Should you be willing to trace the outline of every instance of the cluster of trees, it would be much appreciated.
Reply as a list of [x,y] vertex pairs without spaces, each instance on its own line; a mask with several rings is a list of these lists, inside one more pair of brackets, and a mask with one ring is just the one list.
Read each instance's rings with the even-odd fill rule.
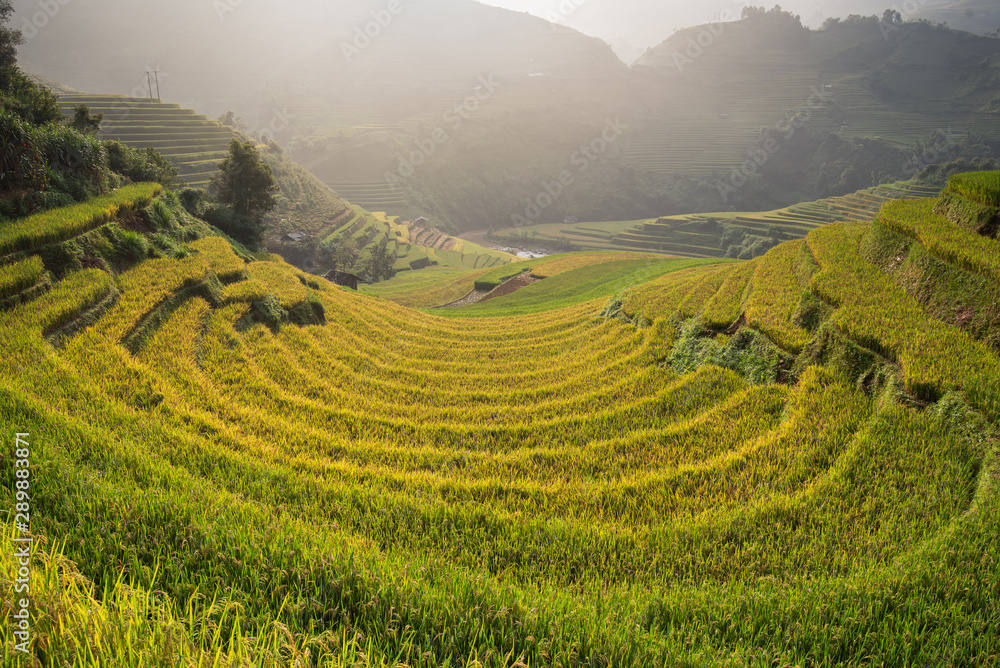
[[742,9],[742,18],[753,25],[763,38],[776,45],[791,49],[806,46],[808,37],[808,29],[802,24],[801,17],[790,12],[782,10],[781,5],[777,5],[768,11],[763,7],[746,6]]
[[389,247],[388,239],[384,239],[375,246],[367,248],[363,252],[353,240],[337,238],[323,245],[323,249],[329,256],[337,270],[357,275],[369,284],[389,279],[394,275],[395,253]]
[[742,19],[770,25],[780,29],[795,30],[806,30],[801,21],[801,17],[790,12],[783,10],[780,5],[775,5],[770,11],[763,7],[747,6],[742,9]]
[[845,18],[833,17],[827,19],[821,28],[825,30],[836,28],[840,26],[847,27],[863,27],[881,30],[885,37],[895,34],[897,29],[906,26],[911,26],[928,28],[935,27],[940,29],[947,28],[946,24],[934,24],[926,19],[913,19],[905,20],[902,14],[897,9],[887,9],[881,16],[875,15],[862,15],[852,14]]
[[20,31],[6,27],[15,11],[11,0],[0,0],[0,107],[9,113],[33,125],[42,125],[56,121],[62,117],[55,95],[43,87],[35,85],[17,66],[17,49],[24,41]]
[[392,278],[395,274],[394,266],[396,259],[394,249],[390,248],[388,239],[384,238],[379,243],[362,248],[356,241],[350,238],[340,236],[322,242],[312,239],[286,246],[283,253],[288,261],[314,273],[324,273],[328,270],[332,269],[356,275],[367,283],[374,283]]

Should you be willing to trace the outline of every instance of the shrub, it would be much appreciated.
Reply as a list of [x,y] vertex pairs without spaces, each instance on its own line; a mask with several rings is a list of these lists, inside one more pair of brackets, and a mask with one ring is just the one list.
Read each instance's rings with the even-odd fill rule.
[[121,255],[124,259],[132,261],[137,261],[142,259],[148,255],[149,247],[144,236],[136,232],[128,230],[121,230],[118,236],[118,247]]
[[28,123],[0,107],[0,193],[15,193],[21,191],[43,191],[47,182],[45,157],[36,140],[36,131]]
[[127,146],[118,141],[109,141],[104,143],[108,154],[109,165],[111,170],[124,176],[134,182],[157,182],[168,188],[173,188],[179,183],[177,170],[169,161],[150,147],[139,149]]
[[95,195],[105,191],[108,187],[109,170],[108,165],[108,155],[103,143],[94,137],[85,135],[72,128],[50,124],[42,127],[37,131],[40,148],[43,152],[49,169],[64,173],[71,178],[76,178],[89,187],[96,189]]
[[227,207],[221,206],[214,206],[207,209],[202,216],[207,222],[251,248],[257,248],[263,239],[266,228],[260,221],[250,216],[240,214]]

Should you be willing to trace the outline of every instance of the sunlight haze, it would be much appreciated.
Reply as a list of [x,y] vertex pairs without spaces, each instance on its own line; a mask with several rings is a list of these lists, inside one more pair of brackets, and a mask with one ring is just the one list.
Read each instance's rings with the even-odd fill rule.
[[6,0],[0,0],[0,468],[0,667],[202,668],[988,668],[1000,658],[1000,0]]

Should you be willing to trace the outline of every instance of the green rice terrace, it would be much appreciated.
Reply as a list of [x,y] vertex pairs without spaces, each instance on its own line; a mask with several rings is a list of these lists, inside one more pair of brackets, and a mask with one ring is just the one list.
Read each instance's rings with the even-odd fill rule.
[[[0,406],[9,446],[0,450],[0,480],[9,498],[30,496],[30,656],[14,650],[13,621],[20,569],[14,504],[0,510],[0,655],[4,666],[992,666],[1000,663],[1000,307],[997,181],[992,177],[958,177],[940,197],[891,202],[869,218],[814,226],[750,262],[604,251],[564,254],[501,267],[431,268],[377,286],[380,296],[348,291],[267,255],[252,256],[185,212],[174,195],[148,184],[0,227]],[[437,310],[478,290],[494,298]]]
[[898,182],[878,186],[847,195],[799,204],[774,211],[757,213],[726,212],[671,216],[641,221],[545,224],[498,230],[493,237],[502,243],[541,245],[552,243],[587,250],[633,250],[694,257],[724,257],[735,243],[745,239],[770,239],[776,242],[803,238],[814,229],[833,222],[871,220],[885,203],[901,199],[925,198],[938,194],[939,188],[914,182]]
[[383,212],[370,212],[358,206],[348,205],[335,217],[312,233],[314,238],[321,242],[350,240],[362,252],[358,263],[363,263],[368,255],[384,243],[395,258],[393,269],[397,272],[405,272],[433,267],[450,267],[470,269],[487,269],[516,261],[516,257],[508,253],[487,248],[466,240],[455,238],[427,224],[425,218],[414,221],[400,221],[398,217],[388,216]]
[[111,95],[60,94],[59,99],[64,114],[72,117],[72,108],[85,103],[92,112],[104,114],[101,139],[118,140],[127,145],[140,148],[151,147],[172,162],[186,185],[204,188],[218,171],[216,166],[228,155],[228,147],[233,135],[231,129],[192,110],[150,99]]

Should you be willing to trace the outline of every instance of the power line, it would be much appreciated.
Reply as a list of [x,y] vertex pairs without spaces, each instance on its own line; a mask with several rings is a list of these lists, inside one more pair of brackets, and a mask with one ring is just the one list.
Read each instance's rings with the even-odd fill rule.
[[157,94],[155,99],[158,101],[161,101],[159,84],[158,79],[158,75],[159,71],[158,70],[154,71],[146,71],[149,90],[150,100],[154,99],[152,95],[152,82],[149,75],[155,76],[156,82],[156,86]]

